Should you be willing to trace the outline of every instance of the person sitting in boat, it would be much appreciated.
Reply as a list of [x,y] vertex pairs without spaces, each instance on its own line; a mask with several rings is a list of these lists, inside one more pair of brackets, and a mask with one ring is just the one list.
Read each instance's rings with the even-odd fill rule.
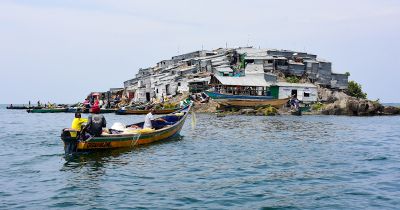
[[79,132],[81,131],[83,124],[88,122],[88,119],[86,118],[81,118],[81,113],[77,112],[76,114],[75,112],[75,117],[72,122],[71,128]]
[[86,109],[89,109],[90,107],[90,102],[88,98],[86,98],[83,103],[83,104]]
[[103,128],[106,127],[106,121],[105,117],[101,114],[100,113],[100,109],[98,106],[92,108],[92,112],[93,114],[88,117],[88,121],[84,129],[84,131],[88,132],[90,135],[95,136],[100,136],[102,133]]
[[157,129],[158,128],[162,127],[162,125],[159,125],[159,122],[163,122],[166,123],[167,121],[161,118],[154,120],[154,116],[153,115],[155,111],[155,109],[153,108],[151,108],[150,111],[145,117],[143,128],[143,129],[148,128],[152,129],[153,128]]

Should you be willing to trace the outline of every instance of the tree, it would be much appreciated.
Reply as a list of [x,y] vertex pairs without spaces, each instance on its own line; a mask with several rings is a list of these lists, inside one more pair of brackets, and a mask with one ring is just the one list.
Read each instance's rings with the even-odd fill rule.
[[362,86],[356,82],[354,81],[349,81],[348,85],[347,94],[350,96],[358,98],[365,99],[367,98],[367,94],[362,91]]

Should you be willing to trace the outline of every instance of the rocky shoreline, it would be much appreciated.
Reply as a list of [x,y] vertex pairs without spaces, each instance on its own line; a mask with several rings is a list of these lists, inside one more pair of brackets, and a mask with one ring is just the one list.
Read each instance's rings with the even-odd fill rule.
[[[324,88],[319,88],[318,91],[319,102],[310,106],[310,110],[303,112],[303,115],[334,115],[357,116],[379,116],[400,115],[400,107],[388,106],[383,106],[379,101],[375,101],[364,99],[359,99],[352,97],[341,91],[337,91]],[[250,108],[244,108],[240,109],[236,108],[231,108],[227,109],[220,107],[218,103],[212,100],[207,103],[203,103],[195,102],[194,111],[200,113],[214,113],[219,116],[232,115],[254,115],[263,116],[286,115],[292,114],[290,108],[283,108],[277,109],[273,107],[269,106]]]

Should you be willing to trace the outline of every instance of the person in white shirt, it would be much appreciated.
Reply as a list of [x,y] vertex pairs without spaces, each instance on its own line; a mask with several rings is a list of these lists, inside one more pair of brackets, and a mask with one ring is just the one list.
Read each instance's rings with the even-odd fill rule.
[[[152,123],[153,120],[154,122],[154,118],[153,115],[155,110],[153,107],[150,111],[145,117],[143,128],[143,129],[148,128],[152,129],[154,127]],[[155,120],[159,121],[166,122],[164,119],[160,118]]]
[[153,114],[154,110],[155,109],[151,109],[150,111],[145,117],[143,128],[153,128],[152,123],[151,121],[154,120]]

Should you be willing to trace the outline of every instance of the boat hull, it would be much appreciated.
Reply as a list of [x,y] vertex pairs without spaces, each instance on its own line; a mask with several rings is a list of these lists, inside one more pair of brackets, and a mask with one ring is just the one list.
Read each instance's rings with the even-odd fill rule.
[[182,111],[186,113],[174,124],[155,131],[145,133],[123,134],[112,134],[104,135],[97,137],[90,138],[84,141],[79,140],[76,132],[72,135],[73,131],[64,131],[67,129],[64,129],[61,138],[64,143],[65,154],[70,154],[76,152],[81,152],[88,151],[109,149],[126,148],[131,148],[140,145],[149,144],[154,142],[163,141],[170,139],[170,138],[179,134],[183,126],[191,107],[190,106],[182,110],[177,111],[179,112]]
[[267,106],[269,105],[277,108],[281,108],[283,106],[288,102],[289,98],[285,98],[287,99],[280,99],[260,100],[229,100],[231,99],[225,100],[216,100],[217,102],[218,103],[224,106],[228,106],[245,107]]
[[[78,112],[83,113],[92,113],[92,110],[91,109],[79,108],[68,108],[67,112],[72,113]],[[117,110],[115,109],[100,109],[100,113],[113,113]]]
[[67,112],[68,108],[58,108],[56,109],[28,109],[27,112],[30,113],[58,113]]
[[227,99],[244,100],[269,100],[274,98],[271,96],[261,96],[243,95],[235,95],[225,94],[214,92],[205,91],[205,92],[210,98],[215,99]]
[[[149,113],[151,111],[149,110],[124,110],[120,109],[114,112],[118,115],[144,115]],[[154,113],[155,114],[157,115],[168,114],[172,113],[176,111],[175,109],[166,109],[164,110],[155,110]]]

